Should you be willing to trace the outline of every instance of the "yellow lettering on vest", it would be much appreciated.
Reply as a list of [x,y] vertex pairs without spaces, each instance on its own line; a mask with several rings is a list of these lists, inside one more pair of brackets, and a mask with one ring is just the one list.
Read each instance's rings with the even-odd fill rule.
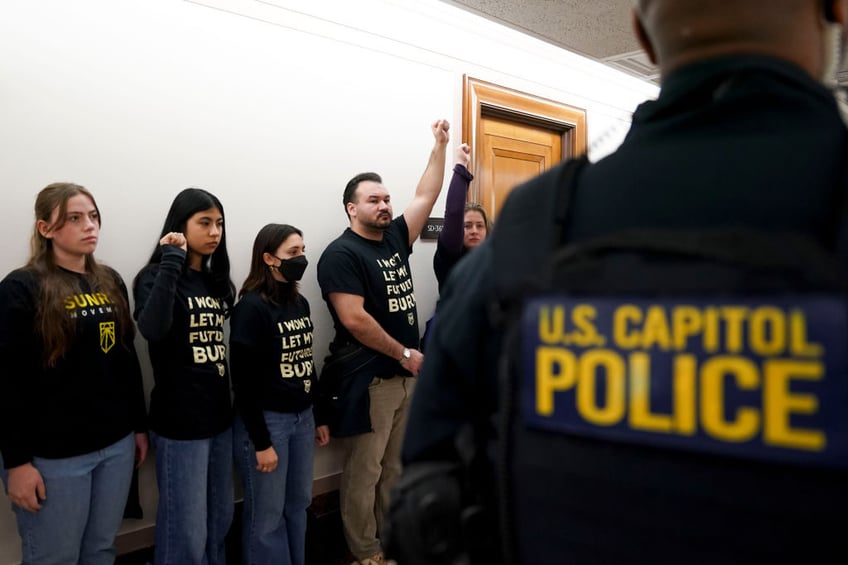
[[[623,359],[617,354],[609,350],[603,349],[596,349],[587,352],[581,356],[579,362],[577,396],[577,405],[578,413],[586,420],[594,424],[607,426],[616,424],[622,420],[626,413],[625,398],[625,367]],[[604,399],[603,406],[599,405],[596,395],[599,369],[603,370],[606,381],[604,389],[606,394]]]
[[786,320],[783,311],[775,307],[768,306],[755,309],[751,314],[749,322],[749,344],[752,351],[760,356],[776,356],[782,354],[786,348]]
[[577,332],[573,337],[573,344],[581,347],[600,346],[604,346],[604,338],[598,334],[595,326],[594,321],[597,316],[597,312],[595,306],[584,304],[580,304],[572,309],[572,320]]
[[823,349],[821,344],[807,342],[807,324],[803,310],[792,310],[790,313],[790,354],[794,357],[819,357],[823,355]]
[[672,309],[672,321],[674,348],[678,351],[682,351],[686,350],[688,339],[693,336],[697,335],[702,330],[703,322],[700,310],[694,306],[680,305]]
[[576,384],[576,360],[574,354],[567,350],[555,347],[538,347],[536,351],[536,412],[543,416],[550,416],[554,411],[554,392],[567,390]]
[[539,315],[539,337],[542,342],[548,344],[555,344],[560,343],[563,339],[565,320],[565,308],[561,306],[555,306],[552,312],[550,307],[541,307]]
[[721,315],[725,322],[725,348],[728,353],[738,353],[742,351],[743,345],[743,334],[742,327],[749,308],[734,306],[722,306],[720,310]]
[[574,331],[569,331],[566,308],[562,306],[546,307],[540,307],[539,314],[539,337],[542,342],[549,345],[560,344],[568,346],[573,345],[584,347],[604,345],[604,338],[598,334],[594,323],[597,313],[594,305],[580,304],[570,310],[571,318],[570,322]]
[[631,428],[657,432],[670,433],[672,429],[672,418],[668,415],[652,413],[650,405],[651,384],[650,377],[650,356],[646,353],[632,353],[629,357],[629,389],[630,397],[629,424]]
[[648,349],[655,345],[665,351],[671,350],[671,336],[667,318],[664,307],[658,306],[650,306],[647,311],[643,330],[642,343],[642,349]]
[[744,442],[756,436],[759,430],[760,419],[758,410],[751,408],[742,408],[738,409],[733,420],[729,420],[724,412],[725,398],[724,382],[726,376],[733,377],[737,387],[744,390],[757,389],[760,385],[757,367],[748,359],[730,356],[716,356],[707,360],[701,367],[701,419],[704,430],[717,439],[730,442]]
[[719,331],[718,310],[714,307],[709,307],[704,309],[703,314],[703,348],[706,353],[714,353],[718,352],[719,344]]
[[673,427],[676,432],[682,435],[694,435],[696,431],[696,361],[695,355],[685,354],[675,355],[673,363]]
[[631,330],[630,324],[638,324],[642,319],[642,312],[636,305],[620,305],[615,311],[613,317],[613,339],[617,347],[621,349],[634,349],[638,347],[640,342],[640,333],[636,330]]
[[826,445],[826,437],[823,431],[811,429],[793,428],[790,421],[793,414],[814,414],[818,411],[819,403],[818,398],[813,394],[792,393],[790,385],[793,380],[817,381],[823,378],[824,369],[820,362],[782,359],[770,359],[764,363],[764,382],[763,401],[766,408],[763,434],[765,443],[776,446],[813,451],[822,451]]

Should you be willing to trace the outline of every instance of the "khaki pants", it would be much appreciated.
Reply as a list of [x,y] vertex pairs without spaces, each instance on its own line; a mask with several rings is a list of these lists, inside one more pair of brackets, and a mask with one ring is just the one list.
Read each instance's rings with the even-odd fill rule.
[[378,535],[383,523],[383,518],[389,507],[390,492],[401,473],[400,453],[409,405],[415,382],[413,378],[396,377],[389,379],[374,378],[369,387],[372,432],[336,440],[342,445],[344,460],[340,488],[340,508],[345,537],[351,552],[359,561],[382,551]]

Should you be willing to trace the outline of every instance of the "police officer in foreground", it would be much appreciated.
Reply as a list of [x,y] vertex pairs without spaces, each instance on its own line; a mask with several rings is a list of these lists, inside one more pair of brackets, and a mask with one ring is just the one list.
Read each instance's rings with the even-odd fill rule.
[[[843,223],[848,185],[848,132],[840,117],[831,82],[845,43],[848,0],[640,0],[633,11],[637,37],[662,74],[662,93],[636,110],[628,136],[615,153],[594,164],[578,159],[560,166],[516,189],[505,204],[492,238],[458,265],[441,297],[438,318],[411,410],[403,451],[406,473],[393,502],[387,554],[401,565],[506,561],[522,563],[847,563],[848,465],[848,380],[846,310],[839,272],[848,251]],[[565,287],[567,293],[533,303],[532,283],[556,247],[572,246],[563,260],[595,258],[548,285]],[[524,293],[520,318],[509,313],[509,296]],[[678,268],[685,260],[691,269],[687,278]]]

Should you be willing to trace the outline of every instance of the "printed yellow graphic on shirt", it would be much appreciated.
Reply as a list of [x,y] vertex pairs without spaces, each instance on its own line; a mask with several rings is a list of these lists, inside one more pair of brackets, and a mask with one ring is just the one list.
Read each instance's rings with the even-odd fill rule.
[[106,353],[114,346],[116,341],[115,332],[115,321],[110,322],[101,322],[99,326],[100,334],[100,347],[103,352]]
[[313,327],[311,320],[308,316],[277,323],[277,327],[280,335],[281,356],[280,361],[280,377],[286,379],[294,378],[305,379],[304,388],[308,393],[311,382],[308,377],[313,375],[314,368],[312,355]]
[[115,304],[109,296],[101,292],[96,293],[82,293],[65,297],[64,304],[65,308],[71,319],[94,317],[103,314],[111,314]]
[[188,342],[191,347],[194,364],[202,364],[211,363],[215,365],[218,375],[222,377],[226,375],[226,366],[224,362],[226,358],[226,348],[224,341],[223,325],[224,321],[223,307],[220,300],[206,296],[196,297],[187,297],[187,304],[189,312],[189,325]]
[[388,312],[393,313],[410,311],[407,317],[407,322],[412,326],[415,322],[415,317],[412,313],[416,306],[412,279],[408,267],[404,265],[399,253],[396,253],[389,258],[376,260],[381,270],[388,298]]
[[65,309],[70,310],[81,308],[88,308],[114,304],[113,301],[104,293],[98,292],[96,293],[85,293],[69,296],[65,298]]
[[114,302],[106,293],[101,292],[81,293],[64,297],[64,308],[72,320],[83,318],[105,317],[113,320],[100,322],[98,326],[99,340],[99,347],[104,353],[108,353],[114,346],[116,342],[116,324],[114,320]]

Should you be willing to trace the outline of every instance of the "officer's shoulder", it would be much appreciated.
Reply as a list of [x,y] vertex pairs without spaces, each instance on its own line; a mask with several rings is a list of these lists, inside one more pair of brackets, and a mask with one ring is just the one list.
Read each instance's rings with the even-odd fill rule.
[[510,195],[532,195],[539,192],[552,183],[556,183],[564,168],[572,164],[572,159],[562,161],[546,171],[528,180],[514,188]]
[[562,183],[571,182],[570,173],[581,173],[590,165],[587,158],[581,157],[564,160],[545,172],[519,185],[510,192],[505,201],[499,216],[498,223],[499,227],[505,223],[535,221],[527,217],[535,210],[535,217],[538,222],[539,214],[543,214],[552,210],[558,195],[564,187]]

